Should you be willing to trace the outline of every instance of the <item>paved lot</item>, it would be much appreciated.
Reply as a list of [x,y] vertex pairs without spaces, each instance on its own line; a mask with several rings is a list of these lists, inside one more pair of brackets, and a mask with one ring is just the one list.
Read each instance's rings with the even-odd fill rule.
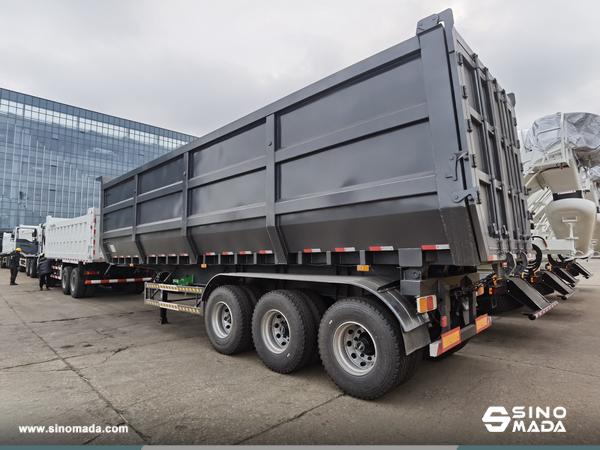
[[[533,323],[516,311],[509,313],[471,341],[461,352],[442,362],[424,362],[416,376],[408,383],[376,401],[364,402],[341,394],[319,365],[288,375],[278,375],[265,368],[253,351],[228,358],[215,352],[206,338],[203,319],[180,313],[169,313],[170,325],[158,325],[158,310],[144,305],[140,296],[114,296],[109,290],[91,298],[77,300],[61,294],[60,288],[39,292],[36,281],[19,273],[18,286],[8,286],[9,270],[0,270],[0,444],[394,444],[600,444],[598,409],[600,399],[600,261],[595,260],[585,265],[598,275],[579,283],[580,292]],[[488,432],[481,419],[489,406],[533,406],[566,408],[565,433]],[[19,434],[18,425],[56,425],[68,426],[97,426],[129,424],[129,433]]]

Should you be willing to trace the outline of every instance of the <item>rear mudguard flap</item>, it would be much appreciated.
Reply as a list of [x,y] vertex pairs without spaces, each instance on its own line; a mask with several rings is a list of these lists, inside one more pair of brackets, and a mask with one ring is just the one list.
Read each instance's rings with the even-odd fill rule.
[[427,325],[429,320],[426,315],[418,314],[410,301],[400,293],[399,289],[387,287],[393,284],[393,280],[381,277],[345,276],[260,273],[236,272],[238,273],[221,273],[214,276],[205,287],[202,300],[207,300],[212,290],[220,285],[231,283],[231,278],[244,279],[266,279],[288,281],[301,281],[313,283],[342,284],[359,287],[374,295],[391,310],[400,323],[406,354],[410,354],[417,350],[426,346],[431,342]]

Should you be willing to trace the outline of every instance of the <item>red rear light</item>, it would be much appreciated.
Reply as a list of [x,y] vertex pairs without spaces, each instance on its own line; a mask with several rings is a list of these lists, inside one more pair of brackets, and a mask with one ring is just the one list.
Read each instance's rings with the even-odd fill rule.
[[445,328],[447,325],[447,317],[445,316],[441,318],[441,324],[442,328]]

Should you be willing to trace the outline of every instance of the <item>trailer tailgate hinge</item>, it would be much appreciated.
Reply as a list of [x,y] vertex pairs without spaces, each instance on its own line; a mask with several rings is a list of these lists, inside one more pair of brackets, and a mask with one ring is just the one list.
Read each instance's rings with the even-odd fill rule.
[[480,190],[479,187],[474,187],[469,189],[458,191],[453,192],[452,197],[452,202],[458,203],[464,200],[465,198],[470,197],[478,204],[481,204]]
[[462,152],[456,152],[450,156],[449,167],[449,172],[446,173],[446,178],[452,178],[455,182],[458,178],[458,164],[460,160],[469,160],[469,154],[466,150]]

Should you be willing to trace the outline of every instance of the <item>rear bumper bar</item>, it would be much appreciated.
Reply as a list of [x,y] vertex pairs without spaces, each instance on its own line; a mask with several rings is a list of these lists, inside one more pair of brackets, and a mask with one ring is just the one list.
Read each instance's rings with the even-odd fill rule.
[[[476,323],[468,325],[463,328],[457,328],[443,335],[442,338],[434,342],[429,345],[429,355],[432,357],[438,357],[446,351],[469,339],[485,329],[489,328],[492,324],[492,318],[486,314],[477,318]],[[458,333],[458,339],[453,339],[450,345],[445,345],[444,341],[446,336],[452,333]],[[485,319],[487,319],[487,324],[485,320]]]

